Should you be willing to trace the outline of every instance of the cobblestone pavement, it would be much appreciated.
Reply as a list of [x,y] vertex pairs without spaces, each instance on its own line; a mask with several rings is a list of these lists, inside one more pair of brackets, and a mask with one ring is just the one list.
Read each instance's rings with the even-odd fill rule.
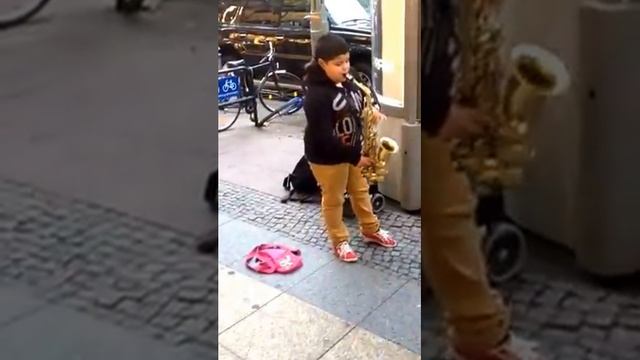
[[[608,290],[593,284],[562,280],[550,275],[526,272],[520,278],[501,287],[501,291],[511,305],[514,331],[522,337],[540,342],[542,351],[548,360],[606,359],[635,360],[640,359],[640,296],[621,291]],[[440,318],[436,312],[436,306],[431,300],[428,305],[424,305],[422,342],[423,348],[429,350],[424,354],[426,359],[436,359],[443,358],[444,348]]]
[[213,359],[217,347],[217,268],[210,258],[196,255],[194,250],[195,236],[182,233],[93,204],[65,198],[18,183],[0,179],[0,281],[9,284],[29,284],[38,296],[52,303],[73,308],[129,329],[133,329],[194,352],[200,359]]
[[[518,278],[501,286],[500,290],[511,304],[514,330],[521,336],[541,342],[541,350],[550,360],[597,359],[640,359],[640,294],[623,291],[609,290],[587,281],[565,279],[539,270],[528,269]],[[320,221],[319,205],[315,204],[302,204],[295,202],[282,204],[277,197],[227,182],[220,181],[220,209],[231,215],[305,243],[324,249],[328,248],[325,234]],[[360,241],[355,241],[354,245],[364,256],[365,263],[372,267],[418,280],[420,259],[419,237],[420,233],[420,217],[389,211],[381,215],[382,223],[401,239],[398,251],[385,258],[384,253],[363,247]],[[445,345],[441,323],[435,302],[429,296],[423,306],[423,330],[422,339],[425,359],[444,359]],[[349,219],[347,223],[352,234],[357,234],[355,221]]]
[[[86,202],[65,198],[12,181],[0,180],[0,282],[30,284],[43,299],[85,312],[127,328],[136,329],[180,347],[191,348],[205,359],[213,359],[212,350],[217,348],[217,315],[216,311],[217,271],[210,258],[195,256],[193,249],[196,237]],[[527,271],[519,278],[500,288],[512,304],[515,331],[520,335],[540,341],[549,359],[640,359],[640,294],[606,289],[590,283],[563,280],[549,274]],[[321,228],[317,206],[297,203],[281,204],[276,197],[221,181],[220,207],[223,211],[320,248],[326,248],[326,241]],[[419,217],[389,211],[380,217],[402,241],[399,252],[411,257],[409,270],[397,256],[385,257],[373,250],[364,259],[370,266],[412,278],[417,278],[419,263]],[[427,360],[442,358],[443,346],[442,329],[432,301],[424,305],[423,332]],[[408,232],[397,231],[402,226],[412,230]]]
[[[219,181],[219,209],[233,217],[248,221],[255,225],[286,236],[302,243],[311,245],[320,249],[328,250],[329,246],[325,231],[321,221],[320,208],[318,204],[312,204],[295,202],[281,203],[278,197],[224,181]],[[355,240],[351,244],[361,256],[361,263],[379,270],[391,273],[405,279],[420,280],[421,249],[420,244],[420,217],[396,211],[385,209],[379,216],[383,227],[391,232],[398,241],[398,246],[391,251],[381,248],[364,246],[355,219],[346,219],[345,223]]]

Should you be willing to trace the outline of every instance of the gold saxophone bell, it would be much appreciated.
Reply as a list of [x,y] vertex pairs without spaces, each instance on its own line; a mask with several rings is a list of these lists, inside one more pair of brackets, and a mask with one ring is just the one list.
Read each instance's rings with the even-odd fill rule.
[[511,55],[513,70],[507,81],[502,104],[503,108],[502,114],[508,123],[502,128],[501,141],[495,150],[495,154],[503,166],[500,173],[496,178],[503,187],[511,187],[515,186],[523,181],[523,165],[529,160],[534,157],[534,153],[528,144],[529,128],[534,125],[530,118],[540,107],[540,101],[547,97],[553,96],[564,92],[570,84],[570,76],[563,62],[555,55],[543,48],[530,44],[521,44],[513,48]]
[[383,181],[384,177],[389,173],[387,167],[387,162],[391,155],[397,153],[399,149],[399,146],[395,140],[389,137],[381,137],[379,141],[379,145],[378,152],[374,160],[375,164],[375,168],[373,172],[374,175],[372,181],[379,182]]
[[511,55],[511,60],[513,64],[513,71],[506,85],[505,98],[503,102],[504,114],[512,119],[521,120],[523,114],[533,112],[532,106],[539,105],[533,100],[543,96],[547,97],[557,95],[564,92],[570,84],[570,76],[564,64],[557,56],[541,47],[530,44],[521,44],[513,48]]
[[380,140],[380,144],[378,156],[378,160],[385,165],[392,154],[397,153],[399,149],[399,146],[396,141],[389,137],[382,137]]
[[521,44],[513,48],[511,57],[515,68],[515,72],[520,80],[538,89],[542,94],[550,96],[561,94],[567,89],[570,83],[570,76],[564,64],[557,56],[541,47],[530,44]]

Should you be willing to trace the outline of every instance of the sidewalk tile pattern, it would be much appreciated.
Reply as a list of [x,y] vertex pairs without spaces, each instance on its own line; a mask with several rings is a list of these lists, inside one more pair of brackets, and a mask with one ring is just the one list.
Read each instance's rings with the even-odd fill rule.
[[180,232],[94,204],[67,198],[20,183],[0,179],[0,281],[10,284],[29,286],[45,301],[70,307],[126,328],[139,330],[173,345],[193,349],[209,360],[217,347],[217,269],[214,258],[199,256],[195,251],[196,236]]
[[[325,231],[321,221],[320,208],[318,204],[290,202],[283,204],[278,197],[228,182],[220,180],[219,199],[219,209],[234,218],[243,220],[303,243],[312,245],[324,251],[329,251],[329,246]],[[375,269],[384,271],[404,279],[419,280],[421,259],[420,232],[421,221],[419,216],[385,209],[379,216],[382,226],[391,232],[400,244],[391,251],[387,249],[365,245],[359,232],[355,219],[346,219],[346,223],[353,238],[352,245],[361,257],[360,262]]]
[[[229,328],[221,331],[219,341],[224,354],[228,358],[233,359],[233,355],[245,360],[278,359],[298,359],[307,360],[330,359],[420,359],[419,355],[411,352],[398,345],[383,339],[374,334],[356,327],[345,321],[297,298],[286,293],[282,293],[271,301]],[[252,288],[251,294],[246,297],[257,302],[274,295],[275,289],[268,289],[258,281],[221,265],[219,272],[229,274],[229,280],[221,283],[220,292],[234,292],[227,288],[239,285]],[[233,318],[243,317],[246,311],[235,307],[226,308],[221,307],[220,311],[238,312]]]

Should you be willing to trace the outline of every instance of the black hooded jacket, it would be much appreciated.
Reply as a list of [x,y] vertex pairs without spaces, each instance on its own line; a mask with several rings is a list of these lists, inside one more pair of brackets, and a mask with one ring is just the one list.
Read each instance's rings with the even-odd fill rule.
[[454,0],[426,0],[422,6],[422,15],[421,36],[422,40],[421,49],[422,58],[421,121],[422,130],[431,135],[436,135],[447,117],[451,101],[450,92],[454,81],[453,62],[457,54],[458,45],[455,34],[455,23]]
[[349,81],[343,82],[341,88],[328,78],[323,70],[316,65],[312,65],[307,72],[305,79],[307,90],[304,101],[304,109],[307,121],[304,136],[305,155],[311,163],[326,165],[333,165],[343,163],[357,165],[361,157],[362,145],[362,123],[359,115],[364,104],[363,95],[359,88]]

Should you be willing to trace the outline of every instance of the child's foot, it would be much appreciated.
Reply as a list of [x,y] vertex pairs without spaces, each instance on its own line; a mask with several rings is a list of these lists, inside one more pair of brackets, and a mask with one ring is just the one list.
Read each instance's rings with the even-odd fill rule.
[[348,262],[356,262],[358,259],[358,257],[354,250],[351,247],[347,241],[343,241],[345,242],[342,242],[334,248],[334,251],[336,255],[341,261]]
[[388,248],[392,248],[397,245],[397,241],[386,231],[381,229],[376,232],[370,234],[362,233],[365,243],[375,243],[381,246]]

